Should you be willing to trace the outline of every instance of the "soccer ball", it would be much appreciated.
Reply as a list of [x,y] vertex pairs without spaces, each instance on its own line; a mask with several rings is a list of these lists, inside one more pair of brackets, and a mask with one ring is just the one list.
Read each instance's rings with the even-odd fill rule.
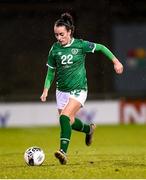
[[41,165],[44,161],[45,157],[45,155],[42,149],[38,147],[31,147],[27,149],[24,154],[24,159],[27,165],[33,166],[37,166]]

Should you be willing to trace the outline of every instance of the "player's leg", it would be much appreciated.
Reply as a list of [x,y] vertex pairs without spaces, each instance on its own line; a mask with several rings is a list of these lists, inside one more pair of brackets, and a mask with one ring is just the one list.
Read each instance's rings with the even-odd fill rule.
[[80,102],[76,101],[75,99],[69,98],[69,102],[68,103],[62,111],[60,111],[61,115],[60,113],[60,125],[61,129],[60,138],[60,150],[56,152],[55,153],[55,157],[58,158],[61,164],[65,164],[67,163],[67,159],[66,155],[70,140],[71,136],[71,131],[72,129],[70,124],[72,120],[73,121],[74,121],[74,117],[76,113],[80,108],[81,106]]
[[68,147],[71,135],[71,130],[73,129],[82,132],[86,133],[85,141],[87,145],[90,145],[92,141],[92,138],[95,127],[95,125],[90,125],[83,123],[80,119],[76,118],[74,118],[78,110],[83,106],[87,96],[87,92],[85,91],[78,91],[78,94],[73,92],[71,94],[69,93],[61,92],[57,90],[56,93],[56,97],[58,110],[60,115],[60,120],[61,132],[60,137],[61,135],[60,144],[60,150],[55,153],[55,155],[59,160],[61,164],[66,164],[67,161],[66,154]]
[[75,118],[75,120],[73,124],[72,125],[72,129],[77,131],[84,132],[86,134],[85,141],[86,145],[89,146],[92,144],[93,138],[93,134],[96,127],[96,125],[94,123],[90,124],[83,123],[83,121],[77,118]]
[[[89,145],[87,146],[91,145],[93,137],[93,134],[96,127],[94,123],[89,124],[83,123],[85,122],[79,119],[80,118],[75,118],[72,122],[72,129],[77,131],[84,132],[86,134],[85,141],[86,145]],[[87,91],[85,90],[76,90],[72,92],[71,93],[70,97],[75,99],[81,103],[81,107],[83,107],[87,97]]]

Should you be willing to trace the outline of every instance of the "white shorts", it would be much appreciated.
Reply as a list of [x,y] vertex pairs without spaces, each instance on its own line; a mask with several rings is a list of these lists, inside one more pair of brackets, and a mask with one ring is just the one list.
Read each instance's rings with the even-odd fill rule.
[[60,109],[64,109],[67,104],[68,104],[69,100],[69,98],[72,98],[76,100],[81,103],[81,107],[82,105],[83,107],[87,97],[87,91],[85,90],[74,90],[70,92],[64,92],[57,90],[56,89],[56,94],[57,108]]

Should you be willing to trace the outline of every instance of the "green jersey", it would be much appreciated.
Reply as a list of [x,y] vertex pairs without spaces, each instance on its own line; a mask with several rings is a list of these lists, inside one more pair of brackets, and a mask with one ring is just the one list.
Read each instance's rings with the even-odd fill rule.
[[113,55],[105,46],[87,41],[86,41],[79,39],[75,39],[73,38],[70,44],[65,45],[67,46],[62,46],[60,43],[56,42],[52,47],[49,53],[47,65],[51,68],[56,70],[57,84],[57,88],[58,90],[68,92],[74,90],[78,90],[87,89],[87,82],[85,64],[85,58],[86,54],[92,52],[92,54],[95,50],[98,51],[100,50],[105,54],[111,59],[113,58]]
[[70,91],[78,89],[87,89],[87,82],[85,64],[85,56],[87,52],[94,52],[95,46],[95,44],[90,42],[81,40],[79,39],[75,39],[73,38],[70,44],[69,44],[65,46],[60,45],[60,43],[56,42],[52,47],[49,53],[47,65],[51,68],[55,68],[56,70],[57,84],[57,89],[63,91]]

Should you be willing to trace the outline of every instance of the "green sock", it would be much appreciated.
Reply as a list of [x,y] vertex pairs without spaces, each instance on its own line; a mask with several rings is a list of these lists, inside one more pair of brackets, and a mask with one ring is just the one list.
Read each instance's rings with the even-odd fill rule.
[[86,133],[89,133],[90,131],[90,125],[83,123],[80,119],[76,118],[75,119],[75,120],[71,127],[73,128],[71,129],[78,131]]
[[60,118],[61,133],[60,136],[60,149],[62,149],[66,154],[68,147],[71,135],[71,128],[70,121],[69,117],[65,115],[61,115]]

